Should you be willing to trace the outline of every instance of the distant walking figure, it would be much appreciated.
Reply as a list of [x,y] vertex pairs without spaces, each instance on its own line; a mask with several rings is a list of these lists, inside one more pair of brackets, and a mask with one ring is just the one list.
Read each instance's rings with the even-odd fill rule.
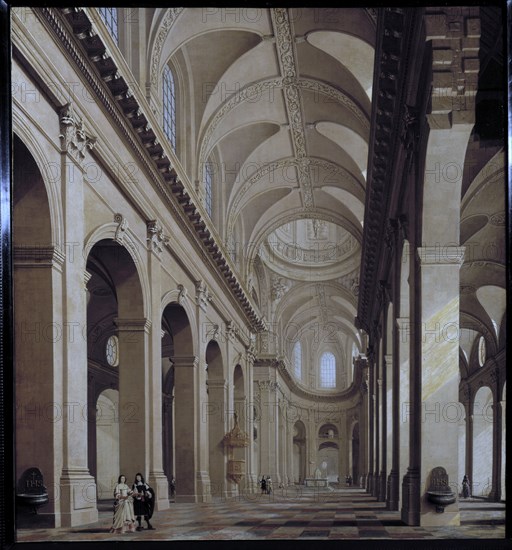
[[462,497],[465,498],[469,498],[470,496],[470,485],[469,480],[467,475],[464,475],[462,482]]

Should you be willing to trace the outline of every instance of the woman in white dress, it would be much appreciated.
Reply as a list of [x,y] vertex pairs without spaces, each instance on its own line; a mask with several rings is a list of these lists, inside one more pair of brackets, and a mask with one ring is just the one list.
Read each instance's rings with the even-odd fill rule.
[[120,475],[114,490],[114,496],[115,498],[113,523],[110,532],[117,533],[123,533],[127,531],[131,532],[135,532],[135,518],[132,494],[133,492],[126,483],[126,478],[124,475]]

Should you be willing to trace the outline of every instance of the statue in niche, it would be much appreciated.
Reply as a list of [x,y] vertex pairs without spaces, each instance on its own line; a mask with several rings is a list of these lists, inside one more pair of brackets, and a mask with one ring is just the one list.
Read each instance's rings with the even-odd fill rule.
[[315,470],[314,474],[314,478],[316,479],[320,479],[322,478],[322,474],[320,469],[317,467]]

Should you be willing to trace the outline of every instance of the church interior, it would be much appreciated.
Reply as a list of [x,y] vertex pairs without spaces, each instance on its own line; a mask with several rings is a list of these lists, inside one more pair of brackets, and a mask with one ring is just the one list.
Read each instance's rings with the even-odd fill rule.
[[[242,7],[17,7],[11,9],[12,73],[12,236],[14,328],[16,533],[19,541],[251,538],[312,539],[405,538],[503,538],[505,534],[506,471],[506,219],[506,113],[503,9],[489,5],[386,8]],[[154,532],[111,534],[113,490],[121,473],[130,482],[139,471],[154,490]]]

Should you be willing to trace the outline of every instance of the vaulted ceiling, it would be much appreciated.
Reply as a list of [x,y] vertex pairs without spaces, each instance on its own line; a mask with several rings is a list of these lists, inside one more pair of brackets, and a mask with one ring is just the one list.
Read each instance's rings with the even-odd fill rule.
[[356,312],[358,275],[362,240],[376,24],[371,11],[364,9],[247,9],[238,11],[238,16],[216,9],[197,9],[175,12],[170,30],[163,39],[160,57],[160,71],[166,63],[178,74],[181,88],[188,91],[190,120],[186,122],[188,138],[192,138],[196,148],[188,155],[187,168],[200,193],[204,163],[210,163],[214,177],[214,206],[213,221],[219,233],[232,251],[242,277],[251,282],[261,306],[266,302],[259,294],[266,293],[272,302],[280,301],[286,291],[286,305],[266,304],[273,323],[335,323],[339,332],[357,341],[354,319]]

